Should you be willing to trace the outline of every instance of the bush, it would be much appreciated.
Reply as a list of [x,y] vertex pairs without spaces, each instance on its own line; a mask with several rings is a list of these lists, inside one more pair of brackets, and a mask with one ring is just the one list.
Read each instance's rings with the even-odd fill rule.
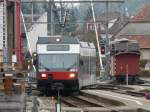
[[140,60],[140,66],[141,68],[145,68],[145,66],[147,62],[147,60]]
[[141,70],[139,74],[140,77],[150,77],[150,71],[148,70]]

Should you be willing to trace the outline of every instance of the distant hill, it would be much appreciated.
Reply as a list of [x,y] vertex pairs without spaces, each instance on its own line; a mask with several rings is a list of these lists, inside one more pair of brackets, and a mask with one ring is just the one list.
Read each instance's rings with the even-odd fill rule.
[[[120,4],[110,3],[109,6],[109,11],[118,11],[124,13],[125,13],[124,9],[122,8],[125,7],[127,12],[125,12],[129,14],[129,16],[133,16],[137,13],[138,13],[139,10],[144,7],[145,4],[150,3],[150,0],[125,0],[125,3],[124,4]],[[87,17],[87,14],[91,12],[89,10],[91,6],[89,5],[91,4],[80,4],[78,12],[79,14],[78,13],[78,18],[81,18],[79,19],[85,20],[85,17]],[[100,4],[95,4],[94,7],[96,16],[100,16],[99,15],[105,12],[105,4],[103,3],[98,3]]]
[[144,7],[145,4],[150,3],[150,0],[126,0],[125,5],[128,9],[130,15],[136,15],[134,14],[138,13],[139,10]]

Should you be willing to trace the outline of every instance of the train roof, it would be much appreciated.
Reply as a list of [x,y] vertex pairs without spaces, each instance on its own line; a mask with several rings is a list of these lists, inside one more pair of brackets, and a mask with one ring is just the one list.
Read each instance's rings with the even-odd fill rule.
[[128,42],[137,43],[139,42],[135,40],[131,40],[124,38],[120,39],[115,39],[115,40],[110,42],[110,44],[113,44],[121,42]]
[[90,48],[95,49],[95,47],[94,43],[86,42],[80,41],[80,44],[81,48]]
[[38,44],[79,44],[78,40],[76,40],[78,39],[74,37],[70,37],[64,36],[65,37],[57,36],[52,36],[50,37],[38,37],[37,45]]

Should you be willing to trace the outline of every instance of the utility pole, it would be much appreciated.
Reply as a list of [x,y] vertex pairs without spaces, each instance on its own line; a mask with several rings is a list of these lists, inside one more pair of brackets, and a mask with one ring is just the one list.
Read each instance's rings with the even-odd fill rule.
[[105,31],[106,37],[105,50],[106,64],[105,69],[105,73],[106,79],[110,74],[110,56],[109,51],[110,53],[109,44],[109,28],[108,27],[109,23],[109,19],[107,18],[109,18],[108,14],[109,8],[109,4],[107,0],[106,2],[106,6],[105,19],[106,20],[105,23],[105,28],[106,30]]
[[54,23],[53,25],[54,21],[53,8],[53,4],[54,0],[50,0],[49,4],[50,6],[50,19],[51,17],[50,22],[51,20],[50,24],[51,22],[50,27],[50,34],[53,35],[54,35]]
[[[110,75],[110,51],[109,42],[110,44],[109,40],[110,42],[109,37],[109,14],[108,16],[109,8],[109,2],[111,3],[115,1],[107,0],[105,1],[98,1],[101,2],[105,2],[106,6],[104,7],[106,7],[105,18],[105,31],[106,39],[105,48],[105,52],[106,60],[105,58],[106,62],[105,68],[105,72],[104,75],[102,71],[101,74],[105,79],[109,79],[108,78]],[[101,48],[99,44],[100,43],[99,40],[100,42],[98,35],[96,22],[95,18],[94,7],[93,0],[91,0],[92,13],[93,17],[94,25],[96,36],[97,43],[99,56],[100,66],[100,70],[103,71],[103,65],[101,55]],[[120,0],[114,2],[118,3],[124,3],[124,1]]]
[[[110,76],[110,67],[111,69],[110,62],[110,49],[109,42],[110,44],[109,31],[109,14],[108,16],[109,12],[109,3],[112,3],[112,1],[108,0],[106,0],[105,5],[106,5],[105,8],[106,6],[105,18],[106,22],[105,20],[105,33],[106,37],[105,48],[105,55],[106,59],[105,57],[106,62],[105,71],[105,77],[107,80]],[[118,3],[124,3],[124,1],[123,1],[122,1],[119,0],[114,2]]]

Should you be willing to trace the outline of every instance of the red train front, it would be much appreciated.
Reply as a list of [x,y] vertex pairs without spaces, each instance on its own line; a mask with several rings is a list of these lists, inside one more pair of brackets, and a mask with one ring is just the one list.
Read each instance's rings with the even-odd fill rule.
[[56,85],[64,89],[62,90],[64,91],[73,92],[80,91],[78,90],[84,86],[94,84],[96,80],[96,74],[95,70],[96,66],[96,51],[94,45],[91,43],[87,43],[79,42],[77,38],[69,37],[65,37],[54,36],[50,37],[40,37],[38,38],[36,52],[33,57],[37,57],[36,58],[34,62],[34,65],[36,65],[37,75],[37,89],[45,93],[52,91],[53,91]]
[[38,90],[42,91],[45,93],[46,93],[54,88],[55,84],[61,84],[58,86],[62,86],[65,90],[73,91],[77,91],[79,88],[78,78],[79,60],[79,49],[80,45],[76,39],[74,38],[63,38],[56,36],[58,37],[39,37],[38,40],[37,45],[37,49],[38,59],[36,63],[37,67],[37,84]]
[[138,79],[139,68],[140,58],[140,50],[138,42],[133,40],[123,39],[119,39],[121,40],[116,40],[112,42],[111,43],[111,60],[112,66],[111,71],[113,75],[114,76],[115,76],[117,82],[120,83],[126,83],[127,80],[129,84],[131,84],[135,83]]

